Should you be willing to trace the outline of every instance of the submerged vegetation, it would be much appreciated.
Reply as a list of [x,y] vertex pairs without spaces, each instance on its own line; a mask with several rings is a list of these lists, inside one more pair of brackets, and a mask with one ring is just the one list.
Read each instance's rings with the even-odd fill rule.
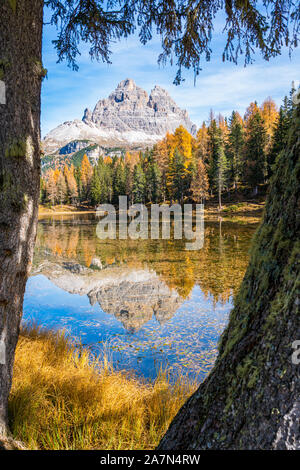
[[179,380],[175,383],[170,382],[167,373],[161,372],[154,383],[145,382],[131,374],[114,370],[105,357],[101,360],[92,359],[87,349],[79,349],[62,333],[57,333],[41,330],[36,327],[26,327],[21,333],[16,352],[13,384],[9,403],[10,425],[14,438],[21,440],[28,449],[64,450],[81,449],[154,449],[166,431],[172,419],[186,400],[196,388],[196,384]]

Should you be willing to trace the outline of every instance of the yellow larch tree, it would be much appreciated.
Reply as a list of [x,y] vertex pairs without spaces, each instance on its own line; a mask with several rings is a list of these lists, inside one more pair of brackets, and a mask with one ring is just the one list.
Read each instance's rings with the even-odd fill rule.
[[175,130],[174,136],[175,140],[175,145],[178,151],[183,155],[184,159],[184,165],[187,172],[192,162],[192,141],[193,139],[191,134],[181,125]]
[[208,158],[209,150],[209,140],[208,129],[206,126],[205,122],[203,122],[202,126],[199,128],[197,133],[196,140],[196,146],[195,151],[197,158],[197,159],[201,159],[202,161],[206,163]]
[[86,154],[84,154],[81,164],[81,179],[83,191],[87,194],[88,194],[92,177],[93,173],[93,168]]
[[208,197],[209,184],[207,172],[204,164],[201,158],[197,161],[197,167],[196,171],[193,176],[190,187],[191,193],[193,200],[197,203],[202,203],[204,199]]
[[250,119],[251,118],[252,118],[254,114],[259,113],[261,114],[261,111],[256,101],[255,102],[251,102],[249,106],[247,107],[244,118],[245,124],[246,129],[247,127],[247,125]]
[[272,143],[272,138],[274,133],[275,125],[278,119],[279,115],[278,108],[274,100],[270,97],[268,97],[262,104],[260,109],[262,114],[263,119],[267,137],[266,150],[268,152]]

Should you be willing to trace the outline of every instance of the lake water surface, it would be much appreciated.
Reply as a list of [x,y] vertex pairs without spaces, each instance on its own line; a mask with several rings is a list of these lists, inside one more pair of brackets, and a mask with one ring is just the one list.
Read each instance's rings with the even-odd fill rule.
[[106,351],[116,368],[135,370],[137,374],[154,380],[160,367],[168,368],[174,376],[179,372],[201,380],[205,377],[215,361],[218,340],[227,322],[233,297],[243,277],[247,265],[250,242],[257,225],[252,223],[227,221],[205,221],[205,234],[204,247],[198,251],[186,251],[184,240],[99,240],[96,236],[96,225],[98,221],[94,214],[45,217],[40,219],[32,274],[27,284],[24,305],[24,322],[36,322],[43,327],[55,329],[65,329],[70,336],[88,347],[96,354]]

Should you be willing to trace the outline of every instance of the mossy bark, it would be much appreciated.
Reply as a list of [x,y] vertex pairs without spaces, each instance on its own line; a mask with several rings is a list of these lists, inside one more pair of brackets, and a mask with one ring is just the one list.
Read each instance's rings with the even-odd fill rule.
[[199,388],[178,413],[160,444],[158,449],[300,449],[300,382],[299,378],[300,366],[292,360],[293,342],[300,339],[299,291],[300,239],[300,189],[300,111],[299,106],[295,113],[293,126],[290,130],[288,146],[278,159],[276,170],[271,183],[262,222],[253,241],[250,262],[230,316],[229,324],[222,337],[215,367]]
[[6,93],[6,104],[0,104],[0,341],[1,353],[0,376],[0,436],[7,433],[7,402],[11,384],[15,348],[17,342],[25,287],[32,259],[36,230],[39,190],[40,160],[40,93],[43,74],[41,63],[42,25],[43,21],[43,0],[1,0],[0,5],[0,58],[1,80],[5,83]]

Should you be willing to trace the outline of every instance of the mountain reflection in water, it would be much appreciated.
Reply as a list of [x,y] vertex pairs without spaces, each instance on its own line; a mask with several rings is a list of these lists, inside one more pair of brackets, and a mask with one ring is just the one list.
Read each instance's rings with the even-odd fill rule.
[[185,251],[185,240],[99,240],[96,236],[96,217],[92,214],[44,218],[39,222],[33,269],[27,285],[24,308],[24,321],[32,320],[46,327],[57,328],[66,328],[69,334],[78,338],[96,354],[107,348],[116,367],[133,369],[147,377],[155,378],[159,367],[167,367],[175,374],[180,371],[202,379],[212,366],[217,352],[216,347],[219,336],[224,328],[232,305],[232,297],[241,282],[247,264],[249,244],[257,224],[242,224],[231,222],[205,222],[205,240],[203,249],[198,251]]

